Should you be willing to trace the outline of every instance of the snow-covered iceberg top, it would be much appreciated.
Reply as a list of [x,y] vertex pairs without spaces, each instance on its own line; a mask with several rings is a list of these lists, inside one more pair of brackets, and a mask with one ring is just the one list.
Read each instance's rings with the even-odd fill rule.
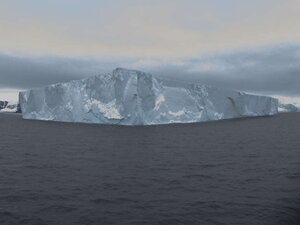
[[119,68],[114,70],[111,74],[105,74],[66,83],[55,84],[42,88],[21,92],[19,97],[23,118],[72,122],[79,122],[109,124],[134,125],[142,125],[199,122],[213,120],[226,119],[240,117],[273,115],[278,113],[278,100],[270,97],[250,95],[245,93],[229,90],[216,88],[209,86],[199,84],[160,80],[155,78],[150,74],[134,70],[128,70]]

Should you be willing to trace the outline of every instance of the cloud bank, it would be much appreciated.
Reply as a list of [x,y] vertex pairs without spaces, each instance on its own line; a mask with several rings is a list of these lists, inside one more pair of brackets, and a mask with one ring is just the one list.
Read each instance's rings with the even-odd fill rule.
[[194,58],[171,60],[160,60],[153,58],[136,58],[96,60],[64,58],[57,57],[27,58],[22,58],[4,55],[0,55],[0,88],[8,88],[23,89],[39,87],[54,83],[62,82],[94,75],[105,72],[110,72],[117,67],[122,67],[141,70],[151,73],[159,78],[166,79],[173,79],[192,82],[197,82],[214,86],[233,89],[255,93],[260,93],[274,95],[300,96],[300,45],[283,45],[257,49],[238,51],[198,58]]
[[53,0],[49,1],[27,0],[0,0],[0,32],[1,36],[0,51],[7,54],[22,55],[30,54],[35,55],[55,55],[73,57],[116,57],[129,58],[143,57],[165,59],[193,57],[212,52],[232,51],[242,48],[251,48],[257,46],[271,45],[281,43],[292,43],[300,40],[300,7],[299,0],[197,0],[109,0]]

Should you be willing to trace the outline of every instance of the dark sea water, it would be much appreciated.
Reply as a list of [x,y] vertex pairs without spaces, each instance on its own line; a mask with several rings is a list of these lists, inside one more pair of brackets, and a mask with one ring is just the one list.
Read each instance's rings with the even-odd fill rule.
[[300,224],[300,113],[289,113],[271,117],[242,119],[193,124],[180,124],[160,126],[136,127],[125,127],[23,120],[20,116],[0,114],[0,225],[44,225],[92,225],[124,224],[128,225],[143,224],[177,225],[181,224],[220,225],[277,225]]

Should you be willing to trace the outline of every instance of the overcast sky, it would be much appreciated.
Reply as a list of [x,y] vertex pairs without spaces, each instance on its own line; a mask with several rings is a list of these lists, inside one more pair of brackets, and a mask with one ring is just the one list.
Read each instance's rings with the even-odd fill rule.
[[0,0],[0,89],[26,89],[88,76],[110,71],[116,67],[134,68],[150,72],[159,77],[195,81],[233,89],[277,95],[300,96],[300,0],[143,0],[53,0],[49,1],[31,0]]

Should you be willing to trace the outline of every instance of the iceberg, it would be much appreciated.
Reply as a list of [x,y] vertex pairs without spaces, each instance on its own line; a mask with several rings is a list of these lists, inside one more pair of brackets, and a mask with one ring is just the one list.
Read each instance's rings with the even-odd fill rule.
[[8,101],[0,101],[0,110],[5,109],[8,104]]
[[300,97],[292,96],[278,96],[274,95],[276,96],[271,96],[277,98],[279,100],[278,107],[278,111],[279,113],[294,112],[300,112]]
[[196,83],[188,83],[176,81],[163,80],[155,78],[150,74],[139,71],[117,68],[112,73],[99,75],[80,80],[76,80],[65,83],[54,84],[43,88],[39,88],[26,91],[19,93],[19,100],[21,107],[23,119],[51,120],[54,121],[75,122],[109,124],[132,125],[145,125],[179,123],[187,123],[243,117],[273,115],[278,113],[278,100],[274,98],[270,97],[252,95],[241,92],[213,87]]
[[21,113],[20,112],[20,106],[17,102],[5,101],[0,101],[0,113],[3,112]]
[[299,108],[293,104],[289,103],[291,104],[286,104],[279,102],[278,109],[279,113],[294,112],[299,112],[300,110],[300,108]]

